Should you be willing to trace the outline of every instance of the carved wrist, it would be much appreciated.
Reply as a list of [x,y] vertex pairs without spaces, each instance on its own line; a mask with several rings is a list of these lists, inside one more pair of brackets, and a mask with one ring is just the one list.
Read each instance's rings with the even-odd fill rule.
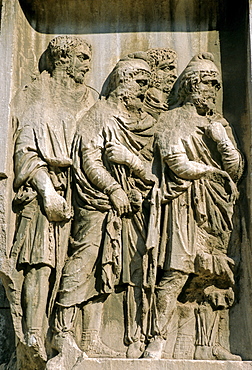
[[137,155],[132,154],[132,155],[129,161],[128,160],[128,165],[132,170],[140,172],[144,171],[144,168],[142,162],[139,157],[135,156]]
[[50,196],[51,194],[55,192],[55,190],[49,175],[47,171],[43,168],[42,168],[38,170],[30,180],[31,185],[34,187],[43,198],[46,197]]
[[224,139],[223,139],[217,143],[217,150],[220,152],[222,152],[226,150],[227,149],[234,149],[234,147],[230,139],[226,138]]
[[104,193],[109,196],[115,191],[119,189],[121,189],[121,185],[117,183],[115,184],[110,185],[104,189]]

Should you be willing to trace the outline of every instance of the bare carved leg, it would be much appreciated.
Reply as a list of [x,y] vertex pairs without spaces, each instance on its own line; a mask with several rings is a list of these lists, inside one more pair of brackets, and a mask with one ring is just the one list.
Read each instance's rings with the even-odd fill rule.
[[43,326],[45,318],[46,307],[48,298],[49,284],[49,278],[51,271],[50,267],[46,266],[43,266],[38,268],[36,267],[31,268],[26,275],[24,282],[24,313],[26,328],[26,337],[27,345],[35,350],[39,355],[42,359],[46,360],[47,358],[46,352],[44,344],[45,335],[43,332]]
[[145,337],[143,334],[143,321],[143,293],[141,288],[137,286],[130,286],[130,284],[127,288],[126,303],[127,303],[126,310],[126,332],[125,339],[129,344],[126,355],[127,358],[140,358],[144,351],[145,346],[144,341]]
[[146,349],[144,353],[144,358],[149,358],[160,359],[162,355],[163,348],[166,340],[166,333],[167,327],[171,319],[177,303],[177,299],[187,279],[188,275],[184,273],[177,271],[166,271],[157,289],[156,294],[157,321],[157,327],[158,329],[153,341],[150,342]]

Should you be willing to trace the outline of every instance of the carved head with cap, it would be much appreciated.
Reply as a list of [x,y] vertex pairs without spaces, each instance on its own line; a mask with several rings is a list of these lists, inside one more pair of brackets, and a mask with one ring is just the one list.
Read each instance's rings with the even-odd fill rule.
[[178,81],[179,85],[178,90],[178,100],[181,106],[182,105],[189,102],[195,105],[199,114],[203,115],[210,114],[210,115],[214,113],[216,108],[216,99],[217,93],[221,86],[220,75],[219,71],[215,65],[213,55],[210,53],[205,52],[194,56],[187,66],[181,74]]
[[106,91],[104,92],[104,96],[111,99],[118,100],[122,101],[129,110],[135,108],[140,108],[142,105],[144,100],[145,94],[148,88],[151,74],[151,70],[148,64],[144,60],[140,59],[131,59],[126,58],[122,59],[118,62],[108,78],[107,83]]

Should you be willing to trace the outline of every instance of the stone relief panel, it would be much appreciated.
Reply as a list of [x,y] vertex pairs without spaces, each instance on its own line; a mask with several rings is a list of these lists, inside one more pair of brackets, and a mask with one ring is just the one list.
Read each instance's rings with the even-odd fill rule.
[[[235,262],[229,255],[228,249],[233,228],[232,219],[238,196],[237,184],[243,174],[244,162],[229,124],[216,108],[217,94],[221,87],[220,75],[212,54],[206,52],[196,55],[177,79],[177,59],[175,50],[167,48],[149,49],[128,54],[119,60],[104,84],[99,99],[94,90],[85,84],[85,76],[90,68],[93,48],[81,38],[70,36],[59,36],[50,41],[47,49],[48,67],[16,97],[14,117],[15,133],[14,166],[15,172],[14,187],[16,194],[12,203],[17,215],[15,239],[9,256],[15,288],[9,295],[14,326],[18,340],[17,351],[19,369],[72,369],[76,362],[91,357],[158,359],[162,358],[193,359],[241,360],[240,356],[230,353],[228,311],[235,301]],[[121,309],[120,324],[120,350],[111,347],[102,333],[105,315],[113,316],[113,302]]]
[[27,351],[26,356],[33,355],[33,350],[38,360],[46,361],[47,356],[44,342],[52,310],[57,293],[68,246],[68,241],[70,234],[70,220],[72,216],[70,168],[72,164],[71,153],[71,144],[75,131],[77,118],[84,114],[93,104],[95,99],[93,90],[85,85],[85,74],[89,70],[92,53],[92,47],[81,38],[66,36],[59,36],[52,40],[48,46],[50,69],[43,71],[40,76],[15,98],[17,100],[14,120],[16,125],[14,159],[14,169],[15,173],[14,186],[16,193],[13,203],[17,216],[16,234],[10,254],[10,260],[13,267],[13,279],[17,281],[16,288],[12,293],[11,305],[17,337],[32,351]]
[[[239,356],[232,355],[222,343],[227,343],[228,331],[228,323],[225,313],[233,304],[235,284],[233,271],[234,261],[228,255],[228,249],[232,228],[233,208],[238,196],[237,183],[242,175],[244,164],[243,158],[237,147],[229,124],[216,110],[216,96],[220,86],[219,72],[210,53],[203,53],[194,57],[176,81],[178,85],[177,102],[168,111],[159,116],[156,128],[156,149],[160,155],[163,168],[162,201],[163,220],[162,233],[158,255],[159,279],[155,292],[156,304],[156,314],[154,340],[149,343],[145,352],[145,357],[160,358],[167,334],[167,328],[174,312],[178,298],[185,306],[179,304],[178,309],[179,324],[174,357],[179,358],[185,350],[187,358],[201,359],[240,360]],[[185,316],[192,320],[195,314],[195,332],[183,329]],[[191,319],[189,314],[191,308]],[[225,319],[220,319],[224,315]]]

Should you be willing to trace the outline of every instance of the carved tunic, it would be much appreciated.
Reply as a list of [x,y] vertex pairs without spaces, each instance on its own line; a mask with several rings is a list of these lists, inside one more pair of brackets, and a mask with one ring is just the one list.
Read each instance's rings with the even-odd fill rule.
[[[233,275],[230,267],[234,262],[226,256],[232,225],[233,208],[235,201],[235,184],[241,176],[243,169],[243,161],[240,153],[236,148],[234,139],[231,130],[227,121],[220,117],[215,118],[225,127],[232,144],[228,145],[224,142],[217,145],[206,133],[206,129],[209,125],[207,118],[197,114],[194,106],[187,104],[181,108],[177,108],[161,115],[158,126],[157,143],[165,166],[164,195],[166,206],[166,219],[168,220],[164,226],[167,243],[161,243],[160,257],[159,265],[166,270],[173,269],[188,273],[195,272],[200,269],[207,270],[217,275],[224,274],[228,275],[228,280],[233,282]],[[209,166],[227,171],[234,181],[206,176]]]
[[[64,251],[67,247],[67,242],[69,235],[69,225],[62,223],[49,222],[45,214],[42,199],[35,189],[31,185],[30,181],[39,168],[47,172],[57,192],[65,198],[71,208],[70,179],[70,167],[72,162],[70,158],[71,145],[75,130],[77,113],[87,110],[94,102],[90,92],[85,86],[77,90],[69,89],[55,81],[47,72],[43,72],[36,81],[32,83],[20,97],[25,108],[16,112],[17,127],[14,160],[15,178],[14,184],[17,194],[14,201],[18,208],[19,216],[16,238],[11,253],[13,258],[18,258],[18,264],[44,264],[55,267],[55,259],[60,259],[59,252],[64,260]],[[55,252],[58,247],[58,253]]]
[[[76,190],[74,193],[75,219],[73,226],[72,254],[64,269],[60,297],[60,304],[68,306],[86,301],[96,294],[112,292],[115,284],[124,283],[141,286],[142,280],[142,257],[146,251],[146,244],[150,194],[153,186],[125,165],[120,165],[110,162],[105,156],[105,146],[107,142],[118,140],[132,152],[140,158],[147,173],[151,170],[152,160],[153,125],[154,121],[152,117],[145,113],[138,119],[133,115],[121,112],[115,103],[107,101],[98,101],[87,114],[80,123],[75,140],[75,149],[73,153],[74,174]],[[134,211],[130,217],[119,218],[113,209],[109,199],[109,194],[112,189],[118,186],[122,187],[130,199]],[[78,262],[86,254],[89,247],[91,258],[84,265]],[[89,127],[90,136],[87,136],[86,127]],[[91,231],[89,231],[96,226],[95,230],[90,238]],[[96,257],[92,258],[95,252]]]

